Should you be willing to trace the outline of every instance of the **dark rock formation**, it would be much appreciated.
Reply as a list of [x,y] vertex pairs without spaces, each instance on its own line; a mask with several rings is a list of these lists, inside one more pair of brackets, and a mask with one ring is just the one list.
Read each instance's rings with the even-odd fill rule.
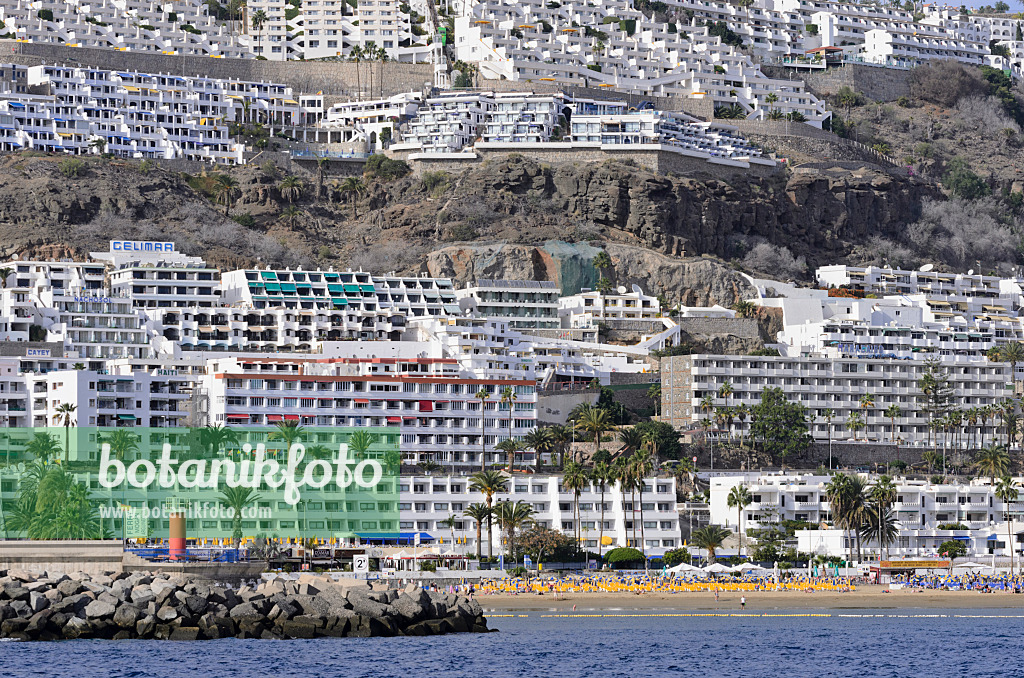
[[54,640],[75,638],[193,640],[224,638],[278,638],[355,637],[410,635],[422,636],[459,632],[489,632],[479,604],[462,596],[427,592],[412,584],[403,589],[373,587],[356,580],[341,580],[305,575],[297,582],[277,580],[235,590],[212,582],[138,573],[113,573],[102,575],[48,573],[41,575],[18,571],[0,572],[0,637],[21,640]]

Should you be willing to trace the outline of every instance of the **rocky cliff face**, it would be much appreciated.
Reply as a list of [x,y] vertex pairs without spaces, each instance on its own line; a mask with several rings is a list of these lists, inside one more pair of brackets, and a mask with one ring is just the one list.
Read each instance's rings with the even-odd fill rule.
[[729,303],[753,292],[744,278],[720,262],[739,259],[757,239],[787,246],[811,265],[847,260],[869,236],[895,234],[917,218],[922,198],[939,196],[934,186],[891,176],[880,170],[829,168],[772,177],[739,177],[732,181],[657,174],[621,163],[542,165],[513,155],[466,171],[384,181],[367,178],[365,192],[359,198],[335,185],[316,198],[316,177],[305,175],[298,195],[282,195],[283,169],[247,167],[228,170],[239,184],[232,215],[246,214],[245,227],[227,218],[216,203],[213,178],[184,175],[155,167],[143,172],[134,161],[88,159],[80,175],[68,178],[60,169],[61,158],[20,154],[0,158],[0,256],[67,256],[105,248],[108,238],[175,240],[181,249],[225,267],[256,263],[350,266],[379,271],[420,272],[451,276],[463,282],[481,278],[554,279],[566,294],[597,284],[598,274],[591,261],[602,248],[610,254],[614,266],[600,273],[617,285],[639,284],[644,290],[683,304]]

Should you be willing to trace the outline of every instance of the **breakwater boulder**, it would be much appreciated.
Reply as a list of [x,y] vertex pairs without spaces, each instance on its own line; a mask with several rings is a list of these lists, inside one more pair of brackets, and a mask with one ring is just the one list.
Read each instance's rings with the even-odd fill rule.
[[400,589],[350,580],[334,580],[324,577],[304,576],[298,581],[271,580],[252,587],[243,586],[236,588],[204,580],[145,573],[112,573],[99,575],[0,571],[0,637],[21,640],[52,640],[84,638],[197,640],[233,637],[267,639],[414,635],[418,636],[489,631],[479,604],[462,596],[440,593],[429,593],[412,584]]

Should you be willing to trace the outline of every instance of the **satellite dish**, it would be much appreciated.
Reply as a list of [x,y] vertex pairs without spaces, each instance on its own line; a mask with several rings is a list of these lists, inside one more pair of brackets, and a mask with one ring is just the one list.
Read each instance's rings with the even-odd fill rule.
[[973,275],[974,273],[974,269],[969,269],[968,274],[969,275]]
[[632,284],[631,286],[632,292],[636,293],[637,294],[642,294],[642,289],[636,284]]
[[616,291],[620,294],[625,294],[627,290],[625,286],[619,286]]
[[934,269],[934,265],[929,263],[929,264],[922,265],[919,269],[920,272],[929,272],[933,270]]

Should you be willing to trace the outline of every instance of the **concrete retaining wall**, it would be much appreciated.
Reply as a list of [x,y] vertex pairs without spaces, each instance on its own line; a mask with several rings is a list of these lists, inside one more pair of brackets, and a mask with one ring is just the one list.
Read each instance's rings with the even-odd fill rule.
[[0,544],[0,570],[23,570],[42,573],[47,571],[70,572],[82,571],[91,574],[98,574],[109,571],[119,572],[123,571],[122,561],[123,545],[120,540],[102,540],[64,541],[2,540]]
[[[875,101],[893,101],[902,96],[910,96],[910,75],[911,71],[858,64],[846,64],[820,71],[799,74],[806,85],[807,89],[820,98],[836,94],[844,86],[862,93],[868,98]],[[761,70],[770,77],[787,79],[793,74],[793,70],[780,66],[762,65]]]
[[[113,70],[135,70],[148,73],[167,73],[183,76],[226,78],[287,84],[300,93],[311,93],[323,91],[326,98],[341,96],[346,99],[360,88],[369,94],[369,63],[306,61],[264,61],[252,59],[221,59],[206,57],[169,55],[139,52],[124,52],[94,48],[75,48],[66,46],[34,43],[20,43],[4,39],[0,44],[0,63],[14,63],[24,65],[57,64],[80,65]],[[410,91],[422,91],[425,83],[432,84],[433,66],[429,64],[405,64],[388,62],[373,65],[373,95],[388,95]]]
[[610,160],[630,162],[657,174],[674,173],[689,176],[704,176],[726,180],[731,180],[737,177],[768,176],[782,170],[779,166],[771,167],[753,164],[748,168],[742,168],[710,163],[702,159],[689,157],[666,151],[629,149],[617,150],[579,148],[573,149],[555,147],[551,148],[524,147],[512,149],[493,149],[477,148],[474,153],[467,153],[465,158],[454,158],[450,157],[409,159],[410,151],[394,150],[387,153],[393,157],[408,161],[417,176],[426,171],[442,171],[457,172],[484,163],[491,159],[500,159],[515,154],[546,164],[584,163],[598,163]]
[[596,390],[589,389],[584,391],[558,392],[547,394],[539,394],[537,407],[538,417],[538,425],[565,425],[568,414],[577,406],[584,403],[591,405],[595,405],[601,393]]

